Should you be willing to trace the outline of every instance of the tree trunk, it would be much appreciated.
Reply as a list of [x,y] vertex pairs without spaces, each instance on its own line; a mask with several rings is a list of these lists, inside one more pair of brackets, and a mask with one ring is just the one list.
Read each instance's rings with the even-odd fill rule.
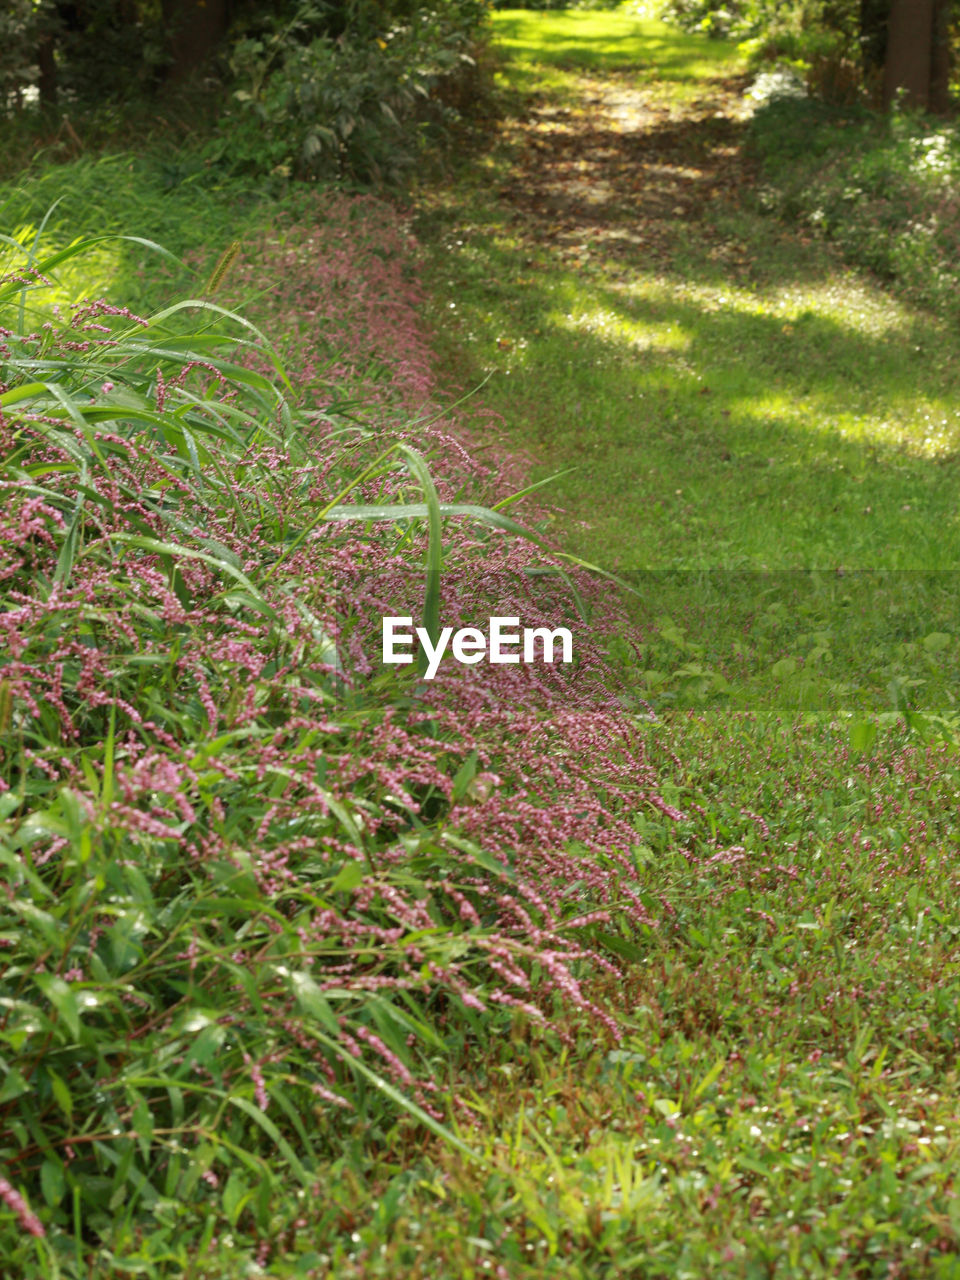
[[889,107],[902,89],[907,105],[926,110],[930,103],[934,43],[933,36],[935,10],[938,6],[934,0],[891,0],[887,39],[883,95],[884,106]]
[[862,80],[872,105],[877,107],[881,105],[890,0],[860,0],[858,31]]
[[950,25],[951,9],[950,0],[934,0],[934,10],[932,28],[932,47],[929,107],[931,111],[945,115],[950,109],[949,86],[952,67],[951,60]]
[[55,54],[55,38],[52,33],[47,33],[39,39],[36,51],[37,63],[39,71],[37,84],[40,104],[43,108],[52,110],[57,107],[58,93]]
[[216,49],[226,33],[229,21],[228,0],[163,0],[162,8],[172,60],[168,75],[173,80],[179,79],[201,65]]

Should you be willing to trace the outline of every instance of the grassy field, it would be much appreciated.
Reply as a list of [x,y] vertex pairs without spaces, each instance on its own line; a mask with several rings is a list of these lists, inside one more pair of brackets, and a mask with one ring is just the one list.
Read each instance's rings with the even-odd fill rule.
[[753,163],[741,153],[749,122],[736,53],[621,14],[497,12],[503,92],[515,107],[496,140],[449,188],[427,187],[419,197],[437,344],[453,386],[476,385],[501,417],[495,438],[528,454],[535,478],[560,473],[547,492],[566,544],[619,575],[643,597],[632,605],[644,637],[625,684],[657,712],[645,733],[669,799],[690,816],[678,827],[640,818],[638,856],[665,923],[608,995],[631,1029],[619,1049],[485,1073],[476,1104],[494,1125],[506,1255],[536,1274],[671,1276],[959,1275],[955,1172],[957,949],[956,783],[957,353],[953,328],[860,271],[805,228],[789,231],[759,207]]
[[[889,711],[906,704],[890,683],[907,681],[938,714],[953,708],[953,603],[957,563],[957,350],[954,330],[935,314],[910,307],[869,275],[851,270],[830,245],[806,233],[789,231],[758,207],[754,166],[741,154],[748,124],[747,80],[731,46],[680,36],[625,14],[498,11],[495,24],[503,37],[502,91],[509,97],[540,76],[493,146],[450,187],[430,187],[421,194],[419,228],[427,243],[437,344],[455,387],[483,384],[483,400],[501,415],[503,447],[522,449],[537,480],[559,473],[546,492],[571,549],[625,578],[645,599],[634,607],[649,633],[647,686],[660,690],[666,665],[688,669],[686,699],[722,691],[731,671],[749,703],[772,695],[776,682],[763,677],[782,658],[808,669],[787,691],[795,706],[824,694],[833,705],[833,680]],[[573,29],[585,31],[583,58],[564,39]]]
[[[12,1276],[83,1278],[565,1277],[651,1280],[960,1277],[958,1094],[960,721],[956,707],[957,336],[942,319],[846,264],[832,244],[763,211],[747,139],[746,75],[733,47],[676,32],[626,11],[494,12],[501,121],[446,181],[421,181],[406,222],[381,204],[265,192],[156,155],[84,158],[4,189],[2,463],[9,548],[3,633],[19,647],[0,684],[0,857],[4,865],[0,1046],[0,1251]],[[436,566],[512,585],[531,564],[505,538],[505,509],[608,575],[581,574],[580,643],[604,645],[618,678],[613,690],[561,680],[542,720],[524,718],[529,689],[506,682],[407,723],[424,690],[373,664],[346,698],[328,638],[347,608],[346,655],[368,608],[408,598],[427,624]],[[51,307],[101,292],[148,319],[96,312],[92,348]],[[76,236],[108,231],[160,241],[180,263],[130,239],[68,249]],[[56,284],[26,293],[14,265],[45,258]],[[425,298],[414,287],[406,230],[415,227]],[[207,301],[182,313],[164,311],[179,290]],[[215,311],[230,302],[274,341]],[[242,251],[219,282],[215,262],[238,239]],[[512,492],[558,473],[530,502]]]
[[[445,227],[433,277],[454,304],[438,326],[438,340],[469,363],[463,380],[493,374],[483,393],[542,468],[576,466],[552,491],[569,514],[580,548],[620,568],[954,568],[957,562],[955,483],[957,339],[936,316],[902,306],[867,276],[852,273],[822,245],[789,234],[738,199],[749,176],[722,154],[739,143],[744,125],[704,119],[708,106],[737,108],[738,94],[723,94],[713,76],[734,77],[740,68],[728,46],[710,44],[698,61],[691,37],[677,38],[674,60],[647,50],[648,25],[617,15],[498,11],[497,30],[506,32],[504,77],[528,75],[536,39],[544,40],[547,66],[571,101],[597,67],[613,67],[629,125],[648,130],[642,138],[587,101],[568,119],[556,116],[551,81],[540,81],[539,111],[451,188],[426,196],[421,225]],[[602,188],[596,200],[584,199],[555,167],[522,206],[489,193],[508,182],[512,157],[521,152],[513,181],[537,184],[535,156],[548,149],[552,132],[563,162]],[[700,94],[700,107],[644,121],[646,70],[635,72],[630,63],[649,59],[663,95],[676,65],[680,84]],[[553,44],[553,32],[588,26],[589,57],[575,62],[572,46]],[[663,189],[652,208],[650,187],[659,181]],[[669,39],[661,27],[652,51]],[[603,144],[616,154],[596,160]]]

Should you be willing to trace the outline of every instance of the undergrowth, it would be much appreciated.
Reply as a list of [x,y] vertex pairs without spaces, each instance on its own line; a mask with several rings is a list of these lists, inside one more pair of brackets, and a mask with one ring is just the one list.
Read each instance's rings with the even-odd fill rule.
[[605,690],[600,653],[583,646],[574,681],[559,667],[426,682],[378,662],[380,614],[412,612],[434,637],[441,621],[467,621],[482,604],[546,623],[561,609],[607,608],[588,578],[572,589],[573,565],[484,499],[497,480],[444,425],[425,423],[426,350],[411,332],[414,297],[402,264],[403,234],[383,207],[340,199],[317,204],[311,228],[260,245],[246,272],[299,271],[300,288],[273,299],[306,326],[287,345],[290,368],[250,322],[212,302],[184,300],[146,318],[104,301],[43,308],[58,268],[83,254],[84,242],[45,258],[9,242],[2,375],[3,507],[0,830],[5,882],[3,1161],[10,1184],[3,1254],[24,1275],[83,1274],[134,1259],[167,1266],[174,1219],[185,1229],[180,1264],[232,1227],[264,1261],[274,1248],[276,1204],[291,1183],[307,1192],[357,1122],[385,1140],[401,1115],[468,1152],[469,1113],[445,1086],[451,1063],[517,1014],[563,1040],[554,994],[616,1040],[617,1022],[582,993],[582,964],[613,970],[620,938],[649,928],[650,903],[632,889],[633,814],[649,804],[669,822],[676,812],[658,797],[635,727]]
[[957,319],[960,248],[958,212],[960,208],[960,142],[956,122],[895,109],[887,116],[852,106],[837,107],[803,97],[776,98],[758,110],[750,125],[750,145],[761,166],[761,185],[756,195],[762,208],[838,245],[849,262],[872,271],[895,286],[909,301],[932,308],[947,321]]
[[[0,1257],[21,1276],[584,1276],[953,1276],[960,1236],[956,1202],[956,726],[949,580],[862,575],[836,561],[874,506],[901,512],[869,562],[899,564],[900,548],[951,547],[911,398],[889,432],[917,445],[913,458],[797,432],[791,416],[850,400],[847,369],[873,360],[899,395],[915,362],[894,343],[924,330],[856,295],[880,335],[853,343],[828,291],[777,299],[740,268],[756,231],[729,214],[712,258],[681,228],[646,280],[636,264],[574,277],[476,205],[443,231],[443,276],[464,319],[441,340],[482,368],[493,354],[513,374],[509,394],[442,410],[405,223],[378,200],[298,194],[273,207],[216,178],[200,158],[146,188],[158,221],[136,228],[187,261],[171,262],[142,240],[72,243],[71,214],[16,192],[0,287],[0,863]],[[576,667],[443,670],[437,680],[380,662],[380,615],[406,613],[430,632],[496,613],[574,627]],[[573,451],[624,445],[641,421],[643,470],[621,449],[604,487],[598,457],[560,493],[600,529],[580,539],[625,571],[633,604],[554,543],[558,514],[534,500],[507,432],[531,447],[548,431]],[[133,190],[136,161],[78,162],[93,232],[123,229],[125,196],[102,181],[110,163]],[[797,559],[827,552],[822,572],[770,576],[787,518],[797,524]],[[755,574],[643,574],[640,563],[715,566],[719,554]],[[528,77],[534,28],[506,13],[504,29],[521,35]],[[762,286],[784,270],[776,254],[751,266]],[[625,56],[605,16],[600,60]],[[701,49],[689,36],[678,45],[680,75]],[[699,520],[722,520],[726,543],[705,537]],[[192,200],[205,225],[174,228]],[[714,293],[735,307],[723,328]],[[762,463],[778,481],[750,483]]]

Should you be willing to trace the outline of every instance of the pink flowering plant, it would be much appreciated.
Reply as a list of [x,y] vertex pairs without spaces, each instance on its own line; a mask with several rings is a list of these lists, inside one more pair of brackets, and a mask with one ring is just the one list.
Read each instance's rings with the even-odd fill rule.
[[[174,1201],[219,1229],[227,1223],[268,1241],[273,1199],[292,1178],[306,1190],[357,1119],[384,1135],[404,1116],[469,1153],[469,1111],[444,1085],[452,1064],[503,1020],[521,1019],[556,1038],[555,1001],[580,1012],[599,1036],[617,1039],[618,1025],[583,992],[585,973],[611,972],[655,926],[659,904],[641,891],[631,855],[637,810],[679,816],[658,797],[635,723],[618,709],[594,635],[616,623],[601,586],[526,527],[493,499],[502,477],[476,459],[482,417],[438,416],[405,235],[395,215],[379,203],[336,198],[247,251],[230,278],[238,290],[255,268],[289,282],[259,303],[263,318],[285,341],[282,355],[250,319],[211,300],[224,270],[215,271],[205,295],[142,316],[102,299],[45,311],[43,295],[71,250],[9,268],[0,284],[0,939],[0,1165],[4,1178],[0,1249],[24,1269],[115,1259]],[[576,666],[447,669],[428,686],[415,667],[384,667],[378,653],[382,613],[410,613],[432,633],[485,605],[530,619],[583,618],[585,639]]]

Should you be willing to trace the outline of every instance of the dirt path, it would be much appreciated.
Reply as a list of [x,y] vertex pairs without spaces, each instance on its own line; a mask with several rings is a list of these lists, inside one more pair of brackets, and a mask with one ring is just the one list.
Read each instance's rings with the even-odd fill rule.
[[641,32],[615,67],[588,66],[587,18],[567,22],[558,54],[555,19],[509,18],[508,77],[515,109],[498,123],[498,136],[450,181],[425,184],[419,201],[417,233],[428,246],[431,313],[443,375],[457,396],[483,385],[483,403],[504,426],[483,438],[492,454],[529,456],[531,479],[556,476],[549,493],[572,551],[620,571],[632,568],[953,567],[957,515],[955,473],[945,465],[960,429],[955,410],[955,341],[936,315],[911,307],[866,272],[852,270],[826,238],[764,212],[746,146],[752,107],[739,63],[689,65],[690,49],[673,33]]
[[549,242],[562,257],[576,266],[588,254],[609,259],[657,258],[670,246],[679,223],[700,222],[707,203],[735,195],[750,172],[741,152],[747,78],[737,77],[714,81],[702,95],[688,101],[671,101],[663,92],[632,86],[624,73],[608,72],[604,77],[578,76],[579,105],[570,108],[539,99],[525,118],[510,120],[505,127],[506,140],[517,149],[512,177],[498,193],[512,207],[520,236],[535,242]]

